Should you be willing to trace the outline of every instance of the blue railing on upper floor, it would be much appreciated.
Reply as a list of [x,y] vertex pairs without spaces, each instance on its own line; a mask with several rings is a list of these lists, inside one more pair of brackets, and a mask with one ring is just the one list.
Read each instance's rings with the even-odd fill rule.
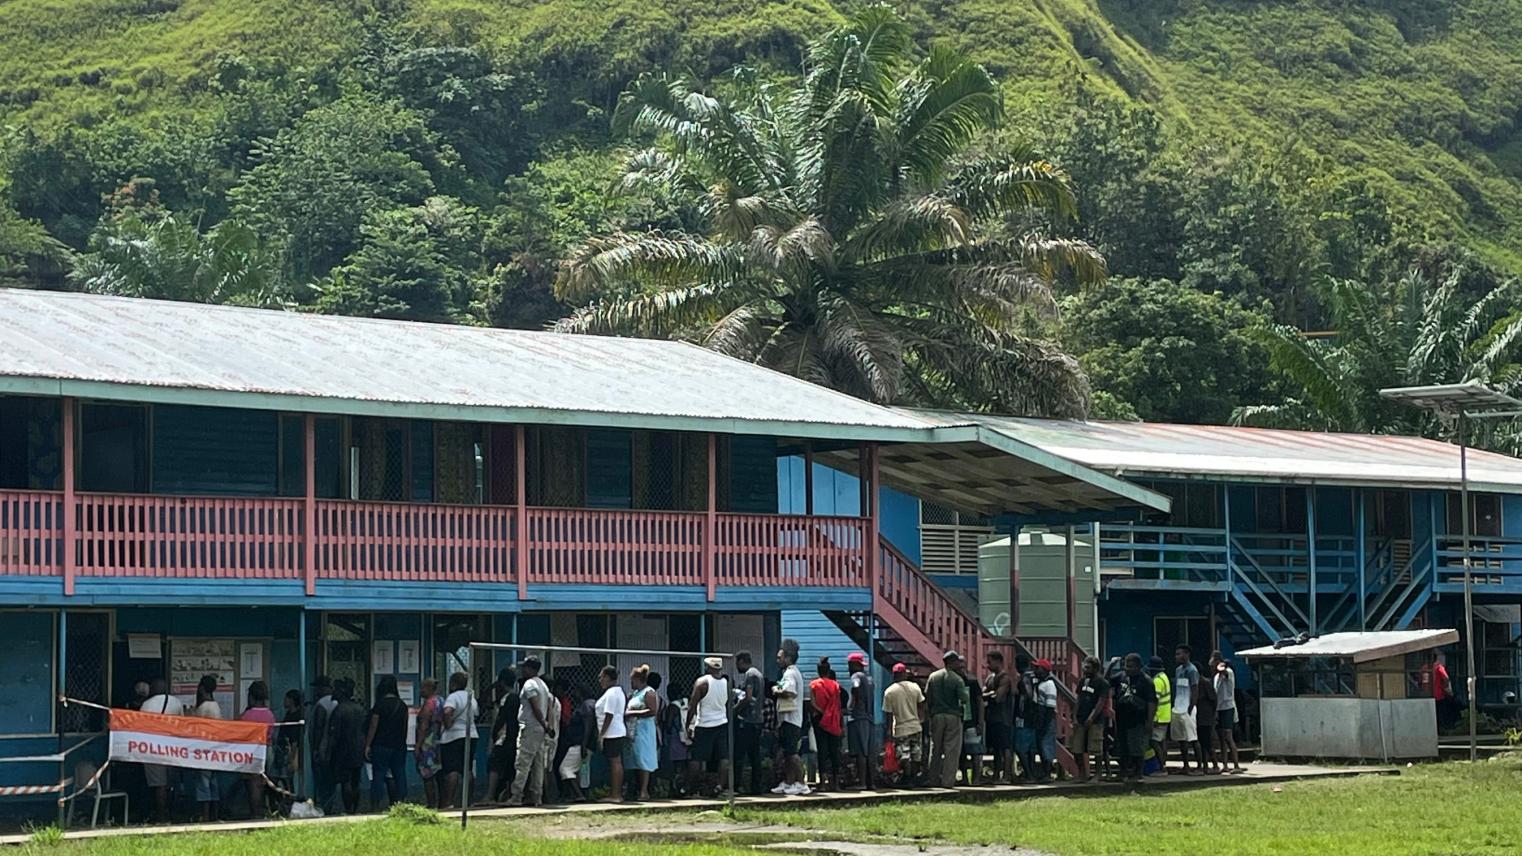
[[[1472,583],[1475,591],[1481,593],[1522,591],[1522,538],[1488,536],[1484,537],[1470,536]],[[1438,538],[1435,554],[1436,562],[1432,569],[1432,584],[1440,590],[1451,591],[1461,590],[1463,583],[1463,538],[1458,535],[1445,535]]]
[[[1100,526],[1100,566],[1107,571],[1130,571],[1135,579],[1171,580],[1195,583],[1232,583],[1233,566],[1250,565],[1252,570],[1287,590],[1306,590],[1312,570],[1307,538],[1304,534],[1231,533],[1229,543],[1225,528],[1176,527],[1109,524]],[[1341,586],[1356,581],[1358,553],[1355,537],[1329,534],[1315,538],[1315,570],[1318,589]]]

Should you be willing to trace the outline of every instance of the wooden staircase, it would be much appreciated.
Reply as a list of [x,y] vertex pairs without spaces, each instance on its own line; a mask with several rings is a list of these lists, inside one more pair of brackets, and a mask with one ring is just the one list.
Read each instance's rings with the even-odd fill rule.
[[1051,660],[1059,691],[1059,761],[1071,776],[1077,769],[1065,746],[1067,726],[1076,698],[1075,689],[1081,677],[1084,652],[1070,639],[1033,639],[1025,641],[994,635],[890,543],[881,538],[879,547],[876,590],[872,612],[826,612],[827,616],[858,645],[871,652],[875,661],[887,668],[902,662],[921,680],[940,667],[944,651],[955,650],[967,661],[970,674],[981,674],[988,651],[1000,650],[1012,670],[1016,654]]

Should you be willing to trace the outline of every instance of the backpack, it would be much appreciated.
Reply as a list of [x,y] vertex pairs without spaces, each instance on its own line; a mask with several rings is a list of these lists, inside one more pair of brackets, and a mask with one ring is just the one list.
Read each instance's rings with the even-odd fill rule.
[[1017,689],[1019,714],[1026,727],[1037,727],[1043,716],[1040,706],[1036,688],[1036,680],[1034,672],[1028,671],[1021,673]]

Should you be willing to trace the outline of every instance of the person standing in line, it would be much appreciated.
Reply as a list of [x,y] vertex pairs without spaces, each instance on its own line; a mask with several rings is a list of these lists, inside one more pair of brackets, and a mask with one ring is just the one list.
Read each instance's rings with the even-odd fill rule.
[[689,784],[695,790],[708,773],[716,773],[719,783],[713,790],[723,791],[727,786],[729,768],[728,743],[730,684],[722,674],[723,660],[719,657],[708,657],[703,660],[706,672],[695,681],[684,725],[692,737],[689,755]]
[[1013,682],[1005,667],[1004,654],[996,649],[991,649],[986,656],[987,673],[984,679],[982,690],[982,702],[985,707],[985,741],[987,751],[994,757],[995,781],[999,783],[1012,783],[1014,779],[1013,752],[1014,702]]
[[799,654],[799,644],[793,639],[784,639],[775,659],[783,671],[781,680],[771,689],[778,717],[778,742],[783,758],[783,770],[780,783],[770,791],[775,794],[800,796],[812,793],[804,781],[804,769],[800,748],[804,725],[804,697],[805,683],[796,665]]
[[874,748],[875,722],[875,685],[872,679],[866,655],[861,652],[853,652],[847,656],[848,672],[850,680],[847,733],[847,751],[854,764],[858,786],[867,790],[876,790],[876,769]]
[[[1222,774],[1239,774],[1243,772],[1239,757],[1234,731],[1237,721],[1237,707],[1235,697],[1236,684],[1234,671],[1220,651],[1214,651],[1211,658],[1214,688],[1216,696],[1216,727],[1215,734],[1218,750],[1218,759]],[[1225,769],[1228,758],[1233,766],[1231,770]]]
[[1105,728],[1104,713],[1110,689],[1109,684],[1101,675],[1101,663],[1097,657],[1089,656],[1083,661],[1083,676],[1078,688],[1078,697],[1068,747],[1077,762],[1078,782],[1093,783],[1098,781],[1097,768],[1091,765],[1091,756],[1095,756],[1094,763],[1098,763],[1103,750]]
[[[596,743],[595,702],[580,685],[570,685],[568,701],[572,709],[571,720],[560,730],[559,743],[568,745],[557,771],[562,797],[578,803],[587,801],[579,784],[584,759],[590,759]],[[655,682],[656,674],[651,673],[651,689],[658,689]]]
[[354,699],[354,680],[342,678],[335,682],[333,695],[337,704],[328,720],[327,734],[324,740],[324,749],[340,794],[343,811],[348,814],[356,814],[359,806],[359,780],[364,761],[364,742],[367,729],[367,713],[364,707]]
[[424,677],[420,684],[421,701],[416,721],[416,730],[414,736],[414,757],[417,770],[424,786],[426,803],[429,808],[439,809],[439,773],[443,770],[439,747],[439,738],[442,733],[442,716],[443,700],[438,694],[438,681],[432,677]]
[[369,797],[371,810],[379,811],[383,797],[390,806],[405,800],[407,792],[405,769],[406,765],[406,729],[409,717],[408,707],[400,698],[396,679],[392,674],[380,677],[376,691],[376,701],[372,707],[366,736],[365,757],[372,767]]
[[1446,664],[1446,657],[1439,653],[1434,660],[1431,671],[1431,687],[1435,704],[1437,721],[1439,729],[1446,730],[1453,728],[1463,717]]
[[[203,821],[210,822],[218,819],[220,794],[218,775],[217,771],[204,769],[194,771],[194,794]],[[196,717],[215,720],[220,720],[224,717],[219,704],[215,699],[218,682],[217,676],[208,674],[202,676],[198,683],[196,693],[196,704],[189,715]]]
[[[166,824],[170,819],[170,789],[168,781],[168,769],[165,765],[151,764],[144,764],[143,768],[146,786],[152,791],[154,796],[156,821]],[[169,694],[167,681],[161,677],[151,679],[149,691],[150,695],[143,703],[141,711],[147,713],[174,716],[186,715],[185,705],[176,697]]]
[[1140,783],[1158,700],[1153,680],[1144,674],[1140,654],[1130,653],[1124,659],[1124,671],[1112,687],[1116,720],[1116,741],[1123,781],[1128,784]]
[[310,742],[312,765],[314,804],[325,812],[331,811],[335,781],[333,776],[326,744],[330,717],[338,702],[333,696],[334,684],[327,675],[317,675],[312,682],[313,704],[308,718],[307,733],[311,735]]
[[1213,676],[1213,665],[1208,663],[1206,670],[1202,671],[1196,700],[1197,704],[1196,729],[1199,742],[1199,751],[1202,759],[1200,763],[1202,774],[1219,774],[1219,768],[1216,762],[1216,746],[1215,733],[1217,698],[1215,694]]
[[561,751],[561,741],[569,726],[569,720],[563,716],[563,712],[570,704],[568,683],[562,693],[558,693],[552,688],[548,701],[547,720],[555,726],[554,735],[548,736],[544,742],[542,752],[542,772],[544,794],[541,802],[545,805],[561,804],[563,798],[556,780],[556,758],[563,758]]
[[1035,691],[1038,713],[1038,721],[1035,728],[1035,744],[1042,760],[1037,770],[1038,780],[1043,783],[1049,781],[1057,769],[1056,747],[1057,743],[1057,710],[1058,692],[1055,679],[1051,673],[1052,662],[1042,657],[1033,664],[1036,681]]
[[1012,676],[1013,690],[1014,729],[1013,752],[1018,759],[1020,778],[1026,782],[1036,782],[1036,727],[1039,721],[1040,712],[1036,694],[1036,680],[1031,658],[1024,653],[1016,654],[1015,662],[1016,674]]
[[627,697],[618,682],[618,674],[615,667],[608,665],[601,670],[599,677],[602,693],[595,707],[595,712],[599,729],[599,747],[609,767],[610,789],[609,802],[618,803],[625,802],[623,791],[624,772],[622,758],[627,736],[625,714],[627,707]]
[[904,787],[917,787],[924,758],[924,728],[926,699],[920,687],[913,679],[904,663],[896,663],[892,669],[892,682],[885,692],[883,701],[885,731],[893,742],[895,755],[900,767],[899,786]]
[[[299,792],[297,781],[302,769],[303,719],[304,700],[300,690],[294,688],[287,691],[283,698],[283,714],[275,734],[272,750],[271,779],[284,790],[294,793]],[[291,797],[283,797],[279,800],[285,811],[289,809]]]
[[557,732],[558,716],[552,716],[551,691],[540,675],[542,664],[537,656],[527,656],[519,664],[520,687],[517,720],[518,725],[515,761],[516,767],[508,806],[540,805],[544,798],[544,757],[546,747],[554,742]]
[[478,706],[475,698],[468,688],[469,676],[465,671],[452,673],[449,680],[450,693],[445,699],[442,712],[443,729],[440,738],[440,750],[444,780],[441,792],[441,808],[453,808],[468,804],[471,798],[470,794],[461,793],[461,785],[466,766],[473,761],[466,755],[466,742],[475,743],[479,736],[476,724]]
[[981,683],[963,669],[959,673],[964,683],[962,714],[963,722],[963,744],[959,765],[962,770],[961,780],[965,785],[986,784],[983,764],[986,752],[984,737],[986,733],[984,717],[985,712],[981,697]]
[[[273,736],[276,719],[270,708],[270,693],[267,683],[262,680],[256,680],[249,685],[246,708],[239,718],[243,721],[256,722],[266,725],[266,744],[269,744]],[[245,773],[244,778],[249,800],[251,819],[262,819],[269,813],[265,795],[265,775],[262,771],[257,773]]]
[[[1204,764],[1197,733],[1197,702],[1200,680],[1199,672],[1192,662],[1192,651],[1187,644],[1178,644],[1175,649],[1175,669],[1173,685],[1174,698],[1170,737],[1179,746],[1183,772],[1186,776],[1203,774]],[[1199,757],[1199,767],[1191,767],[1190,761],[1191,753]]]
[[491,747],[488,757],[488,785],[479,802],[490,804],[498,802],[509,789],[516,774],[516,752],[519,708],[521,704],[517,678],[511,669],[503,669],[499,675],[497,684],[505,688],[497,700],[496,712],[491,731]]
[[[751,652],[741,651],[735,655],[737,674],[737,688],[740,694],[735,710],[735,758],[732,762],[738,764],[743,758],[749,769],[749,795],[758,795],[762,794],[761,779],[761,740],[764,721],[765,683],[762,673],[753,665]],[[737,781],[739,771],[737,766],[736,771]]]
[[841,690],[827,656],[820,659],[816,667],[817,678],[809,683],[812,726],[818,758],[819,790],[840,790],[841,740],[843,733],[842,713],[840,702]]
[[630,737],[625,768],[636,772],[637,783],[637,800],[643,802],[650,800],[649,784],[651,776],[658,768],[658,750],[657,719],[662,705],[658,693],[650,685],[652,673],[649,664],[644,664],[632,670],[630,677],[631,692],[626,710]]
[[955,786],[958,762],[962,753],[963,731],[963,711],[967,688],[962,675],[961,657],[956,651],[946,651],[943,657],[943,667],[930,675],[926,687],[927,706],[930,717],[931,747],[928,774],[932,786],[950,788]]
[[1163,659],[1159,656],[1153,656],[1149,659],[1147,670],[1154,684],[1157,702],[1151,738],[1151,747],[1158,764],[1156,775],[1168,775],[1166,746],[1171,728],[1173,701],[1173,686]]

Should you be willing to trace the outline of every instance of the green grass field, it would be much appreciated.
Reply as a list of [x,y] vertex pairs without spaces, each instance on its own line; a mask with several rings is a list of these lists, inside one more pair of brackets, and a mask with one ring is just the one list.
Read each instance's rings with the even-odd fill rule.
[[[740,809],[735,819],[748,824],[783,824],[799,827],[798,838],[872,841],[883,837],[920,839],[927,843],[1019,846],[1059,856],[1154,856],[1165,841],[1167,851],[1234,856],[1424,856],[1514,854],[1522,851],[1522,754],[1471,764],[1455,763],[1417,767],[1397,775],[1283,783],[1246,785],[1157,794],[1056,797],[969,805],[909,802],[820,810]],[[545,820],[520,821],[478,820],[463,834],[454,823],[420,824],[391,819],[335,824],[302,824],[255,832],[130,837],[47,843],[43,834],[24,851],[79,856],[171,856],[214,853],[218,856],[264,856],[299,853],[305,856],[348,856],[430,854],[599,856],[631,848],[681,856],[724,856],[763,852],[748,848],[758,837],[747,832],[684,835],[684,826],[713,816],[662,813],[609,816],[566,815]],[[635,840],[581,840],[540,837],[553,825],[560,834],[595,827],[605,833],[629,829]]]
[[859,835],[906,835],[935,838],[961,844],[1001,844],[1027,847],[1064,856],[1111,856],[1181,852],[1247,856],[1417,856],[1423,854],[1517,854],[1522,850],[1522,757],[1515,754],[1473,765],[1453,763],[1412,768],[1399,775],[1284,783],[1278,794],[1267,784],[1145,795],[1052,798],[944,808],[910,804],[796,812],[742,811],[741,817]]

